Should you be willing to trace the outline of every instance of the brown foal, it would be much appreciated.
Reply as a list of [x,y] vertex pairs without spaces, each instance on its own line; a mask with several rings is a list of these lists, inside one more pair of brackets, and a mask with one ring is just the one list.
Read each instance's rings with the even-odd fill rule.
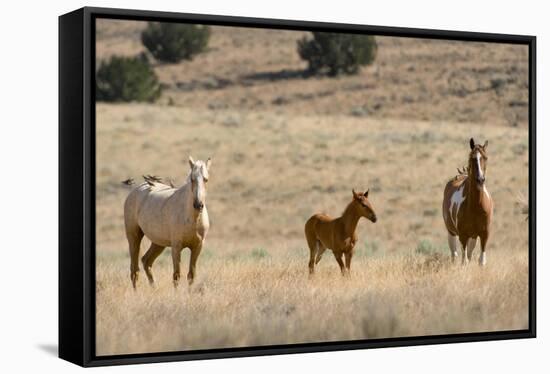
[[[313,275],[315,266],[320,260],[324,252],[327,248],[332,250],[334,255],[343,275],[349,274],[350,270],[351,261],[357,239],[356,229],[358,222],[361,217],[365,217],[374,223],[377,221],[377,216],[368,198],[369,191],[358,193],[352,190],[353,198],[340,217],[334,218],[322,213],[315,214],[305,223],[305,234],[310,251],[309,268],[309,273]],[[342,258],[345,257],[345,264]]]

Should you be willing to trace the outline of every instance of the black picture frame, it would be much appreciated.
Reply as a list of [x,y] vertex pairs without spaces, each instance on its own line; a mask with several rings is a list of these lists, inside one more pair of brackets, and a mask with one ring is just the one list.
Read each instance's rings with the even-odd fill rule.
[[[59,357],[82,366],[97,366],[282,354],[389,347],[526,338],[536,338],[536,36],[528,36],[377,26],[207,15],[150,11],[85,7],[59,17]],[[298,344],[201,350],[181,352],[163,352],[99,357],[95,355],[95,172],[95,18],[199,23],[203,24],[295,30],[332,31],[421,38],[523,44],[529,47],[529,328],[525,330],[379,339],[352,341]]]

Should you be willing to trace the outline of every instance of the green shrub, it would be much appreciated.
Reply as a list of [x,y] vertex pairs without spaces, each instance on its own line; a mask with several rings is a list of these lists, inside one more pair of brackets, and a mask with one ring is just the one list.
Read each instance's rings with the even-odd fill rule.
[[96,98],[98,101],[119,102],[142,101],[154,101],[160,96],[161,88],[157,76],[145,57],[142,55],[135,57],[131,57],[113,56],[107,61],[102,62],[96,74]]
[[163,23],[149,22],[146,28],[141,35],[141,39],[143,44],[152,55],[159,61],[171,63],[179,62],[182,60],[190,60],[197,54],[205,50],[210,36],[210,27],[202,25],[169,23]]
[[268,251],[263,248],[254,248],[251,252],[251,256],[256,259],[261,259],[269,257],[269,255]]
[[375,37],[370,35],[345,34],[335,33],[313,32],[313,40],[305,37],[298,41],[298,52],[301,58],[308,62],[308,69],[311,74],[327,74],[331,76],[335,76],[341,74],[354,74],[358,73],[360,66],[371,64],[374,60],[376,56],[377,48]]

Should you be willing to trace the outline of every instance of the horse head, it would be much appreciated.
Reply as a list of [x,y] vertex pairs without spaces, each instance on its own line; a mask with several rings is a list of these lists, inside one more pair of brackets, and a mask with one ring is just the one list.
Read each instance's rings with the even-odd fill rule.
[[192,191],[193,195],[193,206],[196,210],[200,212],[204,207],[206,203],[206,185],[208,181],[209,177],[209,169],[211,164],[211,160],[210,158],[205,162],[201,160],[194,161],[190,155],[189,160],[189,164],[191,169],[189,179],[190,177]]
[[472,137],[470,140],[470,147],[471,149],[468,162],[469,168],[470,177],[476,181],[479,188],[483,188],[485,181],[487,161],[487,151],[488,141],[485,142],[484,145],[476,144]]
[[368,219],[374,223],[377,221],[377,217],[373,207],[368,199],[369,189],[367,189],[365,193],[359,192],[355,192],[355,190],[352,190],[353,200],[356,206],[357,211],[359,212],[360,216],[364,217]]

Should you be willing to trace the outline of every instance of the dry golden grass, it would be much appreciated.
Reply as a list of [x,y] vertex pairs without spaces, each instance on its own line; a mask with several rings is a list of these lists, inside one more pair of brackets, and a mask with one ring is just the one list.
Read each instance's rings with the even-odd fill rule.
[[129,283],[126,261],[99,260],[98,264],[97,285],[97,354],[116,354],[312,342],[519,329],[527,329],[527,256],[524,250],[501,251],[492,256],[490,265],[483,270],[473,263],[466,268],[450,265],[447,258],[419,255],[398,255],[373,258],[361,255],[354,259],[352,278],[342,278],[331,255],[323,259],[313,280],[308,278],[305,263],[305,255],[287,249],[265,259],[251,256],[223,257],[213,254],[201,262],[199,280],[193,287],[174,290],[171,283],[171,264],[166,257],[157,264],[158,287],[152,288],[143,283],[135,293]]
[[[98,110],[97,161],[97,344],[98,354],[141,352],[249,345],[517,329],[528,327],[527,226],[516,203],[516,192],[527,187],[527,132],[522,129],[470,126],[436,123],[364,120],[342,117],[287,117],[279,114],[194,111],[145,105],[99,105]],[[128,190],[118,181],[146,173],[183,178],[187,172],[186,156],[213,157],[207,204],[213,225],[199,261],[197,284],[174,291],[170,281],[172,266],[168,249],[154,265],[158,288],[150,289],[142,275],[137,292],[132,290],[129,278],[129,264],[123,226],[122,205]],[[466,268],[447,266],[446,234],[440,212],[442,190],[447,179],[466,161],[468,134],[490,141],[488,187],[496,202],[494,230],[488,249],[488,268],[480,270],[475,263]],[[322,210],[337,216],[351,197],[351,188],[371,187],[371,200],[380,218],[376,224],[360,221],[357,254],[352,263],[353,278],[343,280],[331,255],[325,255],[314,281],[307,278],[308,251],[303,234],[303,224],[312,213]]]
[[[97,351],[99,355],[208,348],[518,329],[528,328],[528,230],[516,195],[526,192],[528,184],[528,133],[524,126],[485,126],[489,124],[508,124],[507,110],[520,125],[525,122],[522,106],[508,106],[510,100],[524,100],[522,52],[512,46],[480,47],[474,45],[453,47],[453,43],[381,38],[379,66],[366,69],[359,78],[251,80],[242,78],[256,73],[296,68],[295,33],[264,31],[251,33],[233,28],[231,32],[214,31],[211,51],[190,63],[155,67],[168,88],[159,104],[97,104],[96,264],[97,268]],[[180,184],[188,172],[187,156],[213,160],[206,202],[212,225],[198,263],[196,285],[172,289],[172,265],[168,249],[152,267],[158,284],[152,289],[142,273],[137,292],[132,290],[129,274],[129,259],[123,224],[123,202],[129,190],[119,182],[131,176],[139,181],[142,174],[170,175]],[[481,270],[475,262],[466,268],[450,266],[441,206],[444,184],[466,161],[470,136],[481,142],[489,139],[487,185],[495,201],[493,233],[488,245],[488,266]],[[376,225],[361,219],[351,279],[343,279],[331,254],[326,253],[313,280],[307,277],[308,252],[302,225],[315,211],[339,215],[351,198],[351,188],[366,189],[379,217]],[[98,55],[102,59],[114,51],[139,52],[139,23],[99,26]],[[476,87],[504,74],[505,85],[498,90],[471,92],[460,98],[447,78],[437,81],[434,75],[467,77],[474,70],[472,85]],[[202,84],[213,77],[225,77],[234,83],[213,90]],[[350,110],[358,105],[380,109],[358,115]],[[423,80],[429,94],[420,101],[424,91],[418,80]],[[189,254],[186,249],[181,263],[186,269]],[[401,102],[404,93],[413,97],[413,102]],[[167,97],[173,97],[175,106],[166,105]],[[142,254],[149,243],[144,239]]]

